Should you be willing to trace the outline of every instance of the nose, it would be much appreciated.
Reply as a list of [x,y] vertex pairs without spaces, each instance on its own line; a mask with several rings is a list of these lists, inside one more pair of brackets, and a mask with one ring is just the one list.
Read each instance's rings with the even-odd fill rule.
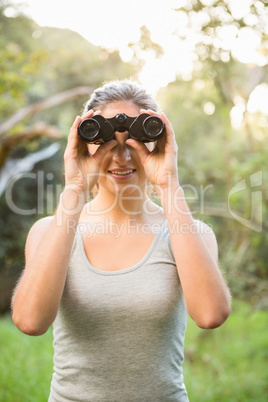
[[127,146],[126,141],[129,137],[129,133],[127,131],[123,132],[115,132],[115,137],[117,141],[117,145],[112,149],[113,153],[113,157],[114,161],[118,163],[120,165],[126,165],[127,162],[131,160],[131,156],[129,147]]

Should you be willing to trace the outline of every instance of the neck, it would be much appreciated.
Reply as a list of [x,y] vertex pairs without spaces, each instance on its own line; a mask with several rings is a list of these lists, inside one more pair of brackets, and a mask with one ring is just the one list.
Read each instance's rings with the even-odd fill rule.
[[129,219],[134,219],[138,221],[142,221],[147,214],[152,210],[154,204],[149,198],[146,193],[146,189],[141,189],[138,191],[132,192],[119,197],[118,193],[114,194],[109,193],[103,189],[101,187],[96,197],[91,201],[90,206],[90,211],[101,216],[109,219],[115,221],[125,221]]

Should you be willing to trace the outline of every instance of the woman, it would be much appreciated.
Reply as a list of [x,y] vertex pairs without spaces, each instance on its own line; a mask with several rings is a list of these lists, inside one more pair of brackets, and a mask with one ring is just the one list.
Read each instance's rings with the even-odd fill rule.
[[[107,84],[95,91],[86,106],[85,115],[76,118],[70,131],[65,156],[65,188],[61,195],[55,216],[39,220],[31,229],[26,244],[26,266],[13,298],[13,320],[21,331],[30,335],[41,335],[54,323],[54,370],[49,401],[188,401],[187,394],[183,381],[182,369],[184,337],[188,313],[200,328],[216,328],[224,322],[230,313],[230,295],[217,264],[217,245],[212,229],[194,220],[189,210],[178,178],[177,165],[177,146],[171,125],[163,113],[158,113],[156,104],[146,92],[135,83],[128,81],[120,81]],[[84,120],[99,114],[109,119],[121,112],[133,118],[144,112],[161,118],[165,125],[165,134],[153,146],[131,139],[128,132],[115,132],[115,138],[101,145],[87,144],[78,137],[78,125]],[[158,195],[161,207],[152,202],[147,194],[147,180],[151,183]],[[97,184],[97,195],[90,202],[84,203]]]

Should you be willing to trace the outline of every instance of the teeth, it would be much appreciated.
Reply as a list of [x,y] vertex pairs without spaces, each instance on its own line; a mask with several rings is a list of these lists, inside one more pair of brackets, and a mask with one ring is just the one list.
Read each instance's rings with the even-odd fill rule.
[[135,170],[131,169],[133,170],[128,170],[121,172],[123,171],[111,171],[112,174],[122,175],[126,175],[133,172]]

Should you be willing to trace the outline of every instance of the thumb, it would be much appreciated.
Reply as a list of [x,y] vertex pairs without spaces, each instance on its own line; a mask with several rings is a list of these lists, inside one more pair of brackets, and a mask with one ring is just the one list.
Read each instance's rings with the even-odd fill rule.
[[105,156],[111,149],[117,145],[117,141],[115,140],[111,140],[98,147],[98,148],[94,154],[93,156],[97,164],[100,166]]

